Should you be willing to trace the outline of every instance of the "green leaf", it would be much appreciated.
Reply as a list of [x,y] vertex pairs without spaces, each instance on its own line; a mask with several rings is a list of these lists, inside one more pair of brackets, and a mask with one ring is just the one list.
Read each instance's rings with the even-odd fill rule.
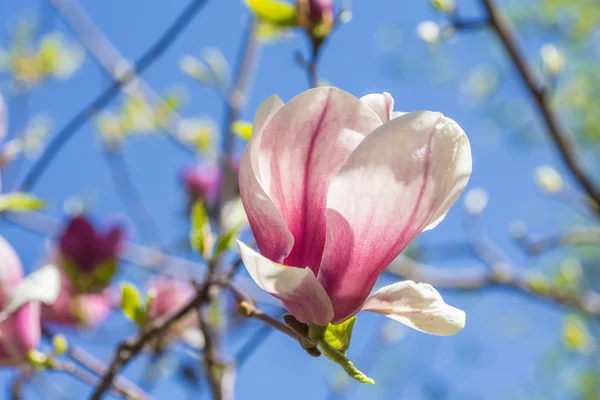
[[115,259],[107,261],[100,266],[95,269],[92,274],[93,285],[103,287],[108,286],[112,278],[116,272],[118,267],[117,261]]
[[224,232],[220,235],[217,242],[215,254],[215,258],[217,258],[225,251],[233,246],[238,235],[239,225],[235,225]]
[[344,354],[349,347],[351,339],[354,324],[356,320],[356,316],[354,316],[349,319],[339,324],[335,325],[329,324],[325,333],[324,340],[330,345],[337,350]]
[[437,9],[440,11],[444,12],[449,13],[453,12],[456,8],[456,5],[454,0],[431,0],[432,5]]
[[285,26],[290,27],[298,25],[296,8],[291,4],[270,0],[246,0],[247,5],[259,19],[270,23],[277,26]]
[[193,249],[203,256],[207,259],[211,258],[210,253],[212,245],[211,242],[211,235],[210,222],[204,203],[200,200],[198,200],[193,204],[191,214],[192,228],[190,234],[190,243]]
[[136,287],[128,283],[124,283],[121,288],[121,308],[126,317],[135,322],[141,325],[144,322],[142,317],[146,314],[142,308],[140,295]]
[[373,384],[375,383],[374,380],[368,377],[354,366],[354,364],[341,352],[332,346],[325,340],[321,340],[319,343],[319,347],[322,352],[326,357],[340,365],[349,376],[354,379],[362,383]]
[[0,195],[0,212],[7,211],[22,212],[33,211],[38,210],[44,207],[46,203],[36,197],[26,193],[18,192]]
[[240,137],[245,140],[249,140],[251,138],[252,132],[252,123],[248,121],[244,121],[238,120],[240,121],[236,121],[231,124],[231,131]]

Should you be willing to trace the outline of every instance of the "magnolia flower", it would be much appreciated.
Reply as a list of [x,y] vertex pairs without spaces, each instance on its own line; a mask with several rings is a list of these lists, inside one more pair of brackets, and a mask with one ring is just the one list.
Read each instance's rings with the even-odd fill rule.
[[[195,292],[188,282],[184,282],[166,278],[156,278],[150,282],[148,292],[152,297],[148,311],[148,320],[149,322],[157,318],[167,317],[178,311],[194,298]],[[192,313],[179,320],[169,328],[169,336],[172,338],[179,338],[187,342],[195,347],[202,348],[204,344],[204,339],[199,329],[199,323],[197,313]]]
[[321,37],[327,36],[333,27],[335,22],[334,9],[334,0],[298,0],[296,8],[299,24],[300,25],[310,29],[312,33],[311,34]]
[[108,317],[115,305],[111,290],[105,289],[97,293],[79,293],[71,279],[61,269],[61,287],[56,301],[48,305],[43,305],[42,310],[42,320],[64,325],[96,326]]
[[84,216],[76,216],[70,220],[67,226],[61,235],[59,241],[59,246],[61,257],[66,260],[74,264],[77,269],[84,273],[90,273],[107,262],[113,261],[119,255],[123,233],[122,228],[115,226],[111,228],[105,233],[98,232],[90,222]]
[[[30,351],[36,348],[40,340],[39,303],[27,303],[21,307],[0,324],[0,365],[14,365],[22,362]],[[0,306],[3,310],[9,301],[13,289],[24,277],[22,266],[17,254],[7,241],[0,236]]]
[[40,313],[39,302],[52,303],[56,299],[60,285],[60,276],[55,266],[47,265],[24,277],[21,263],[15,251],[5,239],[0,235],[0,365],[16,365],[24,361],[31,350],[36,348],[40,340]]
[[116,268],[116,258],[121,251],[123,233],[122,228],[116,226],[109,229],[104,233],[97,231],[91,223],[84,216],[76,216],[70,220],[60,237],[57,251],[52,254],[51,261],[60,268],[62,282],[58,298],[53,304],[42,306],[42,318],[47,321],[69,325],[77,324],[86,325],[96,325],[107,317],[114,307],[114,302],[111,291],[107,287]]
[[380,313],[416,329],[438,335],[452,335],[465,325],[465,313],[446,304],[436,290],[427,284],[404,281],[383,288],[368,297],[379,275],[417,235],[439,223],[465,187],[471,172],[471,155],[469,142],[463,130],[452,120],[437,112],[421,111],[407,113],[393,112],[394,100],[388,93],[367,95],[360,100],[341,90],[329,86],[306,91],[285,104],[276,95],[267,99],[256,112],[252,137],[241,159],[239,180],[242,200],[261,255],[239,241],[241,256],[250,275],[260,287],[281,300],[290,313],[300,321],[323,326],[342,322],[361,310]]
[[199,199],[209,204],[214,203],[218,198],[221,181],[221,175],[219,165],[214,162],[206,162],[195,166],[189,167],[184,170],[183,177],[186,189],[190,198],[194,200]]

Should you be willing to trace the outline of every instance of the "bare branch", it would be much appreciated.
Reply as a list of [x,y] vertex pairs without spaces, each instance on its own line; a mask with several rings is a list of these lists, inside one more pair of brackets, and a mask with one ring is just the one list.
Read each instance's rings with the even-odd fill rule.
[[141,73],[153,64],[169,47],[191,21],[206,2],[206,0],[193,0],[188,5],[170,25],[154,44],[136,61],[133,67],[123,74],[109,87],[87,106],[75,115],[52,139],[41,156],[26,175],[20,187],[22,191],[30,190],[42,175],[50,163],[73,135],[92,117],[112,100],[115,96],[119,94],[123,86],[136,78]]
[[570,138],[570,133],[562,126],[556,113],[553,109],[548,97],[546,88],[539,83],[524,57],[519,50],[514,35],[505,18],[501,13],[493,0],[482,0],[489,17],[489,24],[500,40],[536,105],[542,116],[548,132],[561,157],[573,176],[587,194],[593,203],[591,205],[596,214],[600,215],[600,191],[596,186],[579,161],[579,157]]

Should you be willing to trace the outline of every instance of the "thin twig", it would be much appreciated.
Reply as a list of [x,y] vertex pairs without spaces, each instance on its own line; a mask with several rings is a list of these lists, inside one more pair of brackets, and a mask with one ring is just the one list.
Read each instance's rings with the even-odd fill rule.
[[135,62],[134,66],[125,73],[86,107],[79,112],[67,123],[63,129],[56,134],[50,142],[41,156],[34,164],[19,187],[23,191],[27,191],[32,188],[46,170],[50,163],[73,135],[92,117],[112,100],[115,96],[119,94],[123,86],[136,78],[141,73],[153,64],[169,47],[183,31],[206,2],[206,0],[192,0],[153,45]]
[[538,254],[565,246],[582,246],[587,245],[596,246],[600,246],[600,227],[581,227],[579,228],[575,228],[565,232],[537,239],[527,236],[517,239],[517,241],[529,254]]
[[[82,367],[99,377],[103,376],[107,368],[105,364],[100,361],[83,349],[75,345],[69,344],[66,355]],[[120,377],[113,382],[114,390],[129,398],[147,399],[151,397],[132,382],[122,377]],[[51,341],[54,335],[49,328],[42,324],[42,335]]]
[[221,131],[223,135],[222,150],[220,165],[222,176],[217,213],[217,221],[221,220],[220,216],[223,205],[237,194],[238,189],[237,176],[232,164],[232,159],[234,147],[234,137],[231,127],[234,122],[238,120],[243,107],[246,103],[247,97],[251,86],[253,66],[257,63],[259,47],[256,35],[257,33],[258,22],[253,18],[248,24],[247,28],[243,33],[243,42],[240,50],[235,81],[233,87],[226,97],[226,110]]
[[140,237],[148,244],[161,245],[162,241],[160,231],[156,223],[143,198],[138,191],[125,160],[119,149],[110,149],[106,146],[103,152],[109,167],[115,190],[139,231]]
[[204,354],[203,358],[204,362],[205,371],[212,393],[214,400],[223,400],[221,376],[222,370],[224,368],[220,359],[216,345],[214,342],[214,332],[205,321],[204,317],[200,311],[198,311],[199,317],[199,326],[205,339]]
[[[111,78],[119,79],[119,67],[128,64],[118,50],[93,22],[82,7],[78,3],[71,0],[47,0],[52,8],[59,17],[68,25],[88,51]],[[130,85],[124,93],[131,95],[141,94],[143,98],[148,100],[155,108],[164,104],[164,99],[150,87],[144,79],[138,75],[135,79],[135,85]],[[169,137],[187,153],[193,155],[193,150],[181,143],[179,135],[179,128],[181,124],[181,118],[175,111],[171,109],[166,122],[158,121]]]
[[154,339],[168,330],[170,326],[190,312],[195,310],[209,299],[210,282],[206,282],[197,293],[195,297],[177,312],[173,314],[166,319],[161,318],[156,320],[146,329],[137,336],[121,343],[100,383],[90,398],[90,400],[100,400],[110,387],[113,381],[123,368],[134,358]]
[[519,50],[513,32],[508,25],[505,16],[501,14],[493,0],[482,0],[489,17],[489,24],[500,40],[517,70],[525,86],[530,93],[538,109],[542,116],[548,132],[558,150],[561,157],[573,176],[593,202],[592,207],[596,213],[600,216],[600,191],[595,185],[580,163],[568,131],[562,126],[556,113],[553,109],[547,96],[547,89],[538,82],[533,71],[528,65],[526,59]]

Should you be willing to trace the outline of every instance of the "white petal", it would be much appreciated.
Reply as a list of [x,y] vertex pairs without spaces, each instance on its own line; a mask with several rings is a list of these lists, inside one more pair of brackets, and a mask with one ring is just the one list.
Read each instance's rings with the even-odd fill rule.
[[372,109],[379,117],[383,123],[387,122],[394,117],[393,113],[394,101],[393,97],[389,93],[385,92],[382,94],[370,94],[362,97],[360,100]]
[[40,301],[46,304],[50,304],[54,302],[58,296],[60,290],[61,282],[60,273],[56,266],[49,264],[32,273],[19,282],[12,292],[5,307],[0,314],[0,322],[4,321],[15,311],[24,304],[31,301]]
[[466,320],[465,312],[445,303],[440,294],[431,285],[424,283],[416,283],[412,281],[403,281],[381,288],[369,297],[362,307],[362,311],[369,311],[381,314],[417,330],[435,335],[444,336],[454,335],[464,328]]
[[310,268],[302,268],[286,266],[273,262],[239,241],[238,242],[241,255],[247,270],[253,279],[262,289],[281,300],[290,313],[294,315],[300,322],[311,322],[323,326],[327,325],[333,318],[333,307],[327,294]]

